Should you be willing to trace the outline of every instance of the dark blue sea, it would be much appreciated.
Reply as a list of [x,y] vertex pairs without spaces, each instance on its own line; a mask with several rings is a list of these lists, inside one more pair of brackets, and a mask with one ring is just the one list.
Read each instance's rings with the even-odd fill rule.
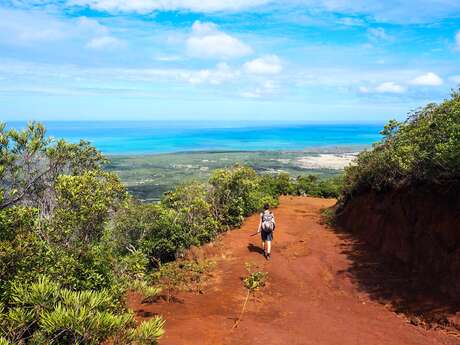
[[[360,149],[379,140],[383,124],[306,124],[258,123],[250,122],[244,123],[218,122],[90,122],[44,122],[48,135],[58,138],[63,138],[75,143],[82,139],[88,140],[105,154],[137,154],[164,153],[194,151],[214,151],[303,150],[342,147],[351,148],[355,147]],[[8,127],[22,128],[25,122],[7,122]]]

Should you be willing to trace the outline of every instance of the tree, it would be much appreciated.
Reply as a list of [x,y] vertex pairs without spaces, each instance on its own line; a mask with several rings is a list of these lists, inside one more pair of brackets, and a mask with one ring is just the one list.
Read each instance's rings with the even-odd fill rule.
[[39,123],[32,122],[23,130],[7,129],[5,123],[0,123],[0,210],[18,204],[25,204],[38,206],[43,215],[50,214],[54,205],[54,185],[58,176],[62,174],[77,175],[87,170],[101,170],[103,165],[107,162],[106,158],[86,141],[81,141],[77,144],[68,143],[63,140],[56,140],[46,137],[45,127]]

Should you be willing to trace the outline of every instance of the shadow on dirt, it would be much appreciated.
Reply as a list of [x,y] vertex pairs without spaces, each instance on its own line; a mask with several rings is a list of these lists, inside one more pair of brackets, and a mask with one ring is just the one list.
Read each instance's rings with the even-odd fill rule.
[[264,252],[262,248],[251,243],[249,243],[247,247],[249,252],[253,252],[261,254],[264,254]]
[[339,273],[350,277],[359,290],[365,292],[373,300],[385,305],[394,312],[405,315],[410,323],[428,328],[443,328],[460,335],[460,306],[445,298],[442,293],[432,288],[419,283],[416,272],[411,272],[410,268],[400,262],[386,259],[368,244],[345,232],[335,229],[334,230],[344,242],[341,247],[342,253],[346,255],[352,263],[350,268]]

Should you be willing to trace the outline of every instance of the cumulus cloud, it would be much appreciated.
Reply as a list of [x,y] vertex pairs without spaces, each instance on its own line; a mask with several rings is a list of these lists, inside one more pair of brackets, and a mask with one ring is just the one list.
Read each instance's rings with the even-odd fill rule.
[[244,64],[244,68],[248,73],[255,74],[277,74],[281,72],[283,68],[280,60],[278,56],[274,55],[268,55],[253,60],[248,62]]
[[432,72],[427,73],[419,76],[413,79],[410,83],[414,85],[425,86],[438,86],[443,84],[443,80],[436,74]]
[[234,0],[230,1],[226,0],[72,0],[69,4],[88,7],[97,10],[111,12],[134,12],[143,14],[155,11],[176,11],[180,10],[185,11],[203,12],[236,11],[251,8],[271,2],[270,0]]
[[406,91],[406,88],[403,86],[394,82],[386,82],[382,83],[375,88],[375,91],[379,93],[394,93],[398,94],[403,93]]
[[243,57],[252,53],[252,48],[238,39],[219,30],[217,26],[213,23],[196,21],[192,26],[192,33],[186,42],[186,47],[188,55],[193,57],[209,59],[209,58],[222,59],[227,60],[227,59]]

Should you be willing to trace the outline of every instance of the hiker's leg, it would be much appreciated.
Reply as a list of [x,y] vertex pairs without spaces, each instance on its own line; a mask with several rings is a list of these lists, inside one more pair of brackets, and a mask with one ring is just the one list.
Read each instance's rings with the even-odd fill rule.
[[271,251],[271,241],[267,241],[267,254],[270,255]]
[[265,241],[262,241],[262,248],[265,253]]

